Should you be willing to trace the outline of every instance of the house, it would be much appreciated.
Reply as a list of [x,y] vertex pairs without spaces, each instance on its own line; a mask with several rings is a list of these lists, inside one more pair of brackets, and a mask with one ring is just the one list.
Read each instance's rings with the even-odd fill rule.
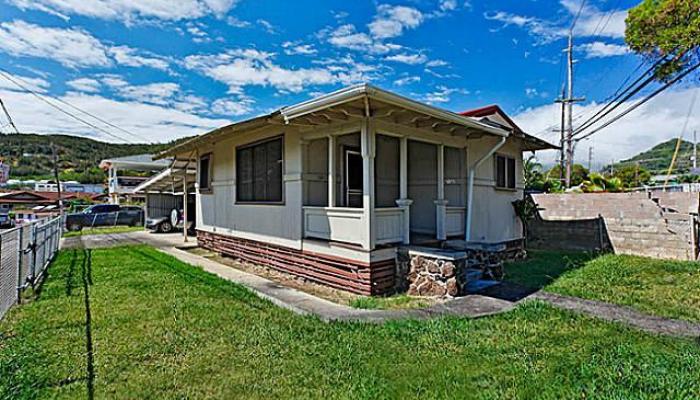
[[143,155],[128,156],[102,160],[99,166],[108,172],[108,193],[111,204],[119,204],[122,199],[133,201],[143,200],[143,196],[139,194],[134,193],[134,189],[141,184],[146,181],[153,175],[168,167],[170,160],[153,160],[153,156],[149,154],[141,154]]
[[[57,192],[43,192],[24,190],[16,191],[0,192],[0,212],[4,213],[12,211],[25,210],[40,210],[36,207],[47,207],[52,206],[57,207],[59,198]],[[81,198],[88,198],[92,201],[100,201],[103,199],[102,194],[63,193],[60,198],[65,202],[68,200],[75,200]]]
[[[60,184],[62,192],[81,193],[100,193],[104,192],[104,186],[100,184],[86,184],[75,181],[61,181]],[[41,180],[34,183],[34,190],[40,192],[58,192],[58,184],[53,180]]]
[[175,162],[197,164],[196,217],[199,244],[204,247],[276,268],[324,284],[362,294],[380,294],[392,290],[398,275],[406,273],[396,266],[397,249],[408,246],[441,246],[452,238],[465,245],[486,245],[491,249],[522,245],[523,230],[511,203],[523,197],[522,152],[556,147],[523,132],[498,109],[463,115],[437,108],[369,85],[364,84],[350,87],[264,115],[220,128],[175,146],[159,154],[158,158],[174,157]]
[[10,165],[0,160],[0,185],[6,184],[9,179],[10,175]]

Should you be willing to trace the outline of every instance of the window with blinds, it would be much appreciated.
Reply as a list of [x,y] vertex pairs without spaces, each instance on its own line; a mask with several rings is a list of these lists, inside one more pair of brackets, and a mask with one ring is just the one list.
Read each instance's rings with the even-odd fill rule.
[[495,172],[496,188],[516,189],[516,166],[515,159],[512,157],[497,154],[495,157]]
[[281,203],[283,199],[282,177],[283,173],[283,137],[273,139],[244,146],[238,147],[236,151],[237,201],[242,202]]

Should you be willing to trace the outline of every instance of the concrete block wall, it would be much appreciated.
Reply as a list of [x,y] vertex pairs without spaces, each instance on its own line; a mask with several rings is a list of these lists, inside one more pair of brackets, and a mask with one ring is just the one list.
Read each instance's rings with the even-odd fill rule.
[[695,260],[697,252],[697,236],[694,219],[697,214],[689,212],[695,210],[698,194],[678,193],[660,193],[664,196],[651,196],[646,193],[604,193],[600,194],[573,194],[533,195],[532,198],[538,206],[538,216],[528,224],[528,245],[532,248],[578,250],[611,250],[616,253],[638,255],[659,258],[686,260]]

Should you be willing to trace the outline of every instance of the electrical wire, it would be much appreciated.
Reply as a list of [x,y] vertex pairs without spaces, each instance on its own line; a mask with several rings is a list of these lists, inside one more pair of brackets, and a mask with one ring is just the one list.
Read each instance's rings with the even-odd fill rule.
[[14,130],[18,133],[19,133],[19,131],[14,122],[10,114],[1,98],[0,99],[0,105],[5,115],[8,120],[10,126],[12,126]]

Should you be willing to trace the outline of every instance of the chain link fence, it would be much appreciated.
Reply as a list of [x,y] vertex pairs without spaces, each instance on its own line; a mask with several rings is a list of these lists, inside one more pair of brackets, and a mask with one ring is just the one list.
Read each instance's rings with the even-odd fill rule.
[[20,301],[23,290],[29,287],[33,287],[40,282],[48,265],[57,252],[62,232],[62,224],[61,217],[51,219],[44,219],[7,230],[0,231],[0,319],[2,319],[9,308]]

